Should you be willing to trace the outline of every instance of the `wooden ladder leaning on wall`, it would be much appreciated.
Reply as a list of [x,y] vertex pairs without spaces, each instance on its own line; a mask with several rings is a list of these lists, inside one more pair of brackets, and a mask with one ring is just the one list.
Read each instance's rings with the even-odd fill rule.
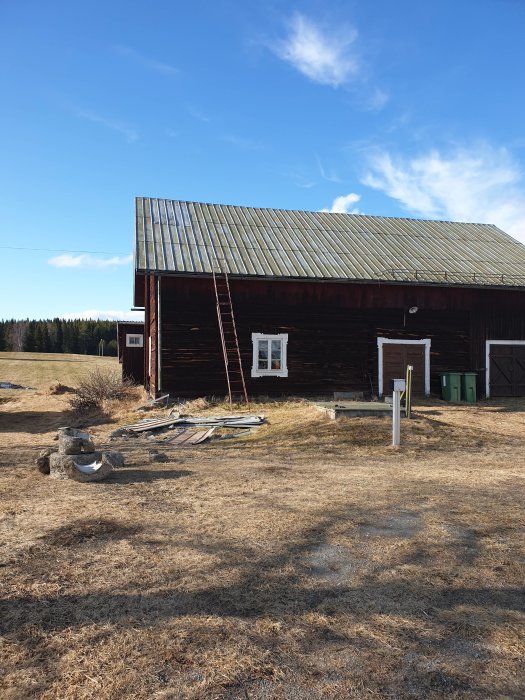
[[232,406],[234,399],[248,403],[248,399],[241,358],[232,303],[229,282],[227,272],[217,271],[212,268],[216,300],[217,313],[224,359],[229,401]]

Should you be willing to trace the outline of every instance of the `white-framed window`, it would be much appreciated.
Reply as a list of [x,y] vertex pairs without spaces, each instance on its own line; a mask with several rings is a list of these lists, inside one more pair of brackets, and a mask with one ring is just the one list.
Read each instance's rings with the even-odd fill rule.
[[143,334],[126,334],[126,347],[143,347]]
[[288,377],[287,358],[287,352],[288,334],[273,334],[252,333],[253,353],[253,360],[251,374],[252,377],[272,376]]

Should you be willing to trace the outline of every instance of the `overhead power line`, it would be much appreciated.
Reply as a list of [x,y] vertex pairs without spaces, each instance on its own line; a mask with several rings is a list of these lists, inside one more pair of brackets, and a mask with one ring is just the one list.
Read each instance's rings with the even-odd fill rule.
[[86,250],[55,249],[42,248],[24,247],[4,246],[0,246],[0,249],[11,250],[39,251],[44,252],[57,252],[72,253],[95,254],[120,255],[130,255],[129,251],[127,252],[92,251]]

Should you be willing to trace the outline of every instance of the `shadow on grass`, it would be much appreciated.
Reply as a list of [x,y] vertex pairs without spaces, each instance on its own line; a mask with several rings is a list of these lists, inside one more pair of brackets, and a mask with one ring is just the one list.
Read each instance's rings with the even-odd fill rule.
[[0,432],[16,432],[36,434],[49,431],[68,424],[70,417],[68,412],[54,411],[13,411],[8,413],[0,414]]
[[87,415],[82,415],[70,410],[63,411],[12,411],[5,413],[0,413],[0,432],[38,434],[55,430],[63,426],[67,426],[79,428],[88,428],[96,425],[108,423],[109,415],[101,411]]
[[[221,645],[232,644],[236,634],[249,635],[250,644],[264,649],[274,666],[291,670],[292,684],[282,679],[266,681],[271,695],[265,694],[252,673],[239,671],[237,680],[216,687],[200,697],[242,698],[291,697],[325,698],[348,697],[336,693],[297,694],[295,669],[305,683],[320,683],[320,674],[309,677],[311,664],[323,655],[345,659],[352,674],[358,672],[377,697],[437,698],[452,694],[456,697],[493,697],[512,694],[514,688],[505,687],[506,680],[479,673],[480,666],[492,660],[489,644],[495,629],[515,625],[523,607],[523,589],[515,585],[481,585],[476,577],[472,586],[467,585],[481,546],[471,531],[454,526],[448,530],[449,538],[437,543],[418,540],[418,533],[424,529],[423,514],[405,509],[402,505],[385,510],[351,505],[332,511],[272,550],[262,553],[258,546],[219,536],[203,539],[196,533],[179,532],[176,545],[214,556],[215,564],[203,573],[194,591],[186,585],[167,585],[164,577],[147,589],[139,578],[126,586],[130,592],[99,590],[71,594],[23,595],[0,600],[0,632],[30,646],[37,633],[44,639],[52,632],[109,624],[131,629],[144,629],[175,622],[191,625],[191,636],[200,641],[188,650],[196,666],[207,645],[213,654],[216,636],[199,638],[199,620],[215,619],[225,625]],[[390,538],[406,542],[416,566],[408,573],[394,547],[379,563],[370,552]],[[251,624],[262,619],[299,630],[292,646],[285,634],[266,638]],[[132,477],[176,478],[191,474],[187,471],[123,469],[115,473],[117,480]],[[43,551],[26,560],[34,577],[50,570],[49,556]],[[333,545],[334,533],[346,528],[355,534],[352,546]],[[112,522],[94,535],[110,537],[116,526]],[[62,544],[68,533],[60,529],[52,536]],[[460,550],[465,553],[462,570],[457,558]],[[137,544],[143,543],[142,531],[137,534]],[[425,557],[418,562],[421,546]],[[503,653],[497,651],[498,665]]]
[[71,547],[83,544],[91,544],[95,547],[102,541],[126,539],[140,532],[143,528],[138,525],[131,526],[122,524],[118,521],[105,518],[95,520],[89,519],[75,521],[54,529],[41,536],[40,540],[51,546],[60,547]]
[[[0,631],[10,634],[29,622],[50,630],[96,622],[113,623],[124,621],[148,626],[159,619],[188,615],[210,615],[241,618],[280,617],[292,611],[296,615],[322,610],[340,610],[364,621],[377,613],[429,619],[440,611],[467,605],[497,616],[504,611],[523,611],[523,588],[508,586],[480,586],[442,585],[439,581],[419,580],[427,571],[418,571],[417,576],[393,578],[384,583],[380,574],[393,571],[391,561],[373,565],[368,562],[367,549],[385,538],[411,539],[415,531],[415,513],[407,521],[406,510],[374,513],[371,509],[349,508],[343,512],[324,518],[303,532],[300,537],[267,556],[257,554],[257,550],[247,545],[221,540],[203,542],[198,538],[179,536],[177,543],[220,558],[210,573],[210,586],[194,591],[166,588],[150,593],[142,589],[141,581],[136,582],[137,593],[115,593],[111,592],[48,596],[43,600],[36,596],[24,596],[1,601]],[[125,484],[128,480],[178,478],[193,473],[185,470],[163,470],[156,472],[134,469],[115,471],[113,479]],[[343,522],[349,525],[364,548],[358,558],[352,548],[331,545],[329,532]],[[469,550],[471,541],[458,528],[457,537],[432,550],[424,568],[437,567],[440,554],[445,549],[455,557],[459,548]],[[213,584],[216,573],[229,570],[234,563],[242,566],[240,577],[231,585]],[[468,570],[479,553],[479,545],[475,541],[471,555],[463,559]],[[327,549],[318,567],[319,579],[312,556],[318,557],[323,547]],[[103,530],[114,530],[117,525],[111,521],[111,529],[104,525]],[[373,531],[369,530],[373,518],[375,523]],[[62,538],[64,528],[58,528]],[[359,583],[352,585],[357,576]]]
[[165,469],[156,469],[147,466],[143,468],[121,468],[114,470],[109,478],[104,482],[97,483],[110,483],[115,485],[145,482],[152,482],[162,480],[172,480],[187,476],[191,476],[194,472],[187,470]]

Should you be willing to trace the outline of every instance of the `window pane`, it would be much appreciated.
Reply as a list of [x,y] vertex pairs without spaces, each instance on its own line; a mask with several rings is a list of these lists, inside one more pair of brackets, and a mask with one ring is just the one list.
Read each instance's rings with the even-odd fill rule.
[[271,340],[271,370],[281,370],[281,340]]
[[268,340],[260,340],[258,344],[258,370],[268,370]]

